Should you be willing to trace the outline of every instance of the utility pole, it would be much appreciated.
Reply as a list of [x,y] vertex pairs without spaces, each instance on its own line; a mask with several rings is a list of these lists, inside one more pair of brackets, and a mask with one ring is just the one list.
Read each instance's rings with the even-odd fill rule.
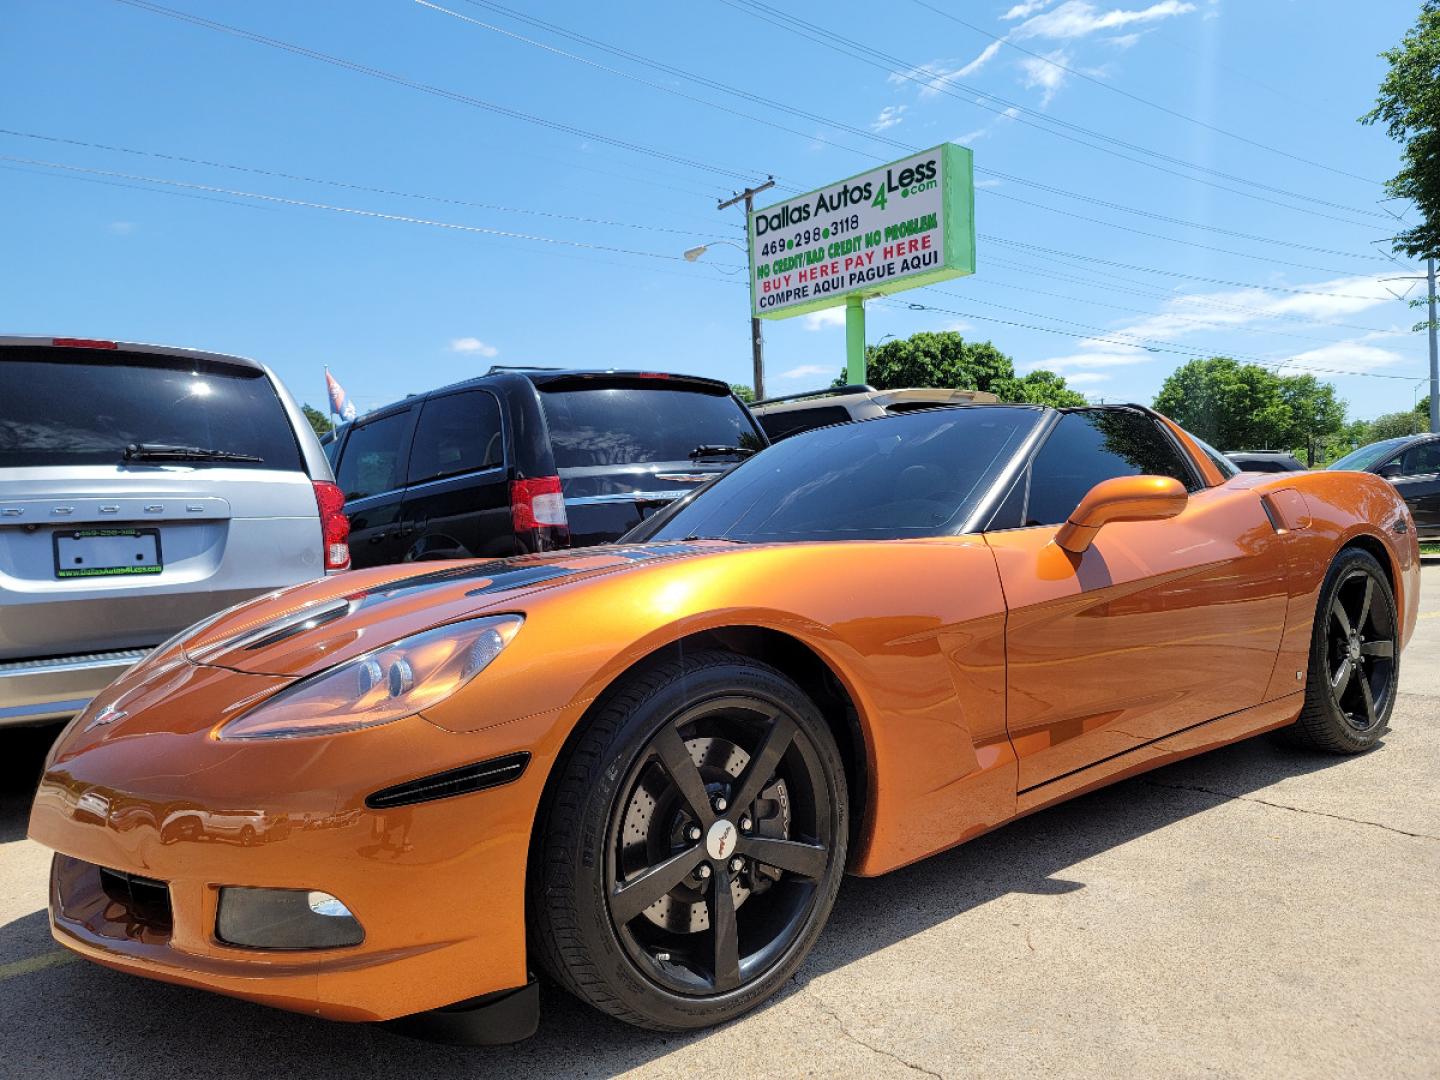
[[1430,388],[1429,415],[1431,433],[1440,433],[1440,350],[1437,350],[1437,327],[1436,260],[1431,256],[1427,261],[1428,299],[1428,325]]
[[[756,401],[764,398],[763,345],[760,320],[752,313],[750,318],[753,367],[753,390]],[[724,210],[743,201],[746,214],[747,250],[747,263],[750,257],[749,242],[749,222],[753,207],[754,196],[774,186],[775,182],[772,176],[764,183],[754,187],[749,187],[729,200],[719,202],[717,209]],[[1432,273],[1432,299],[1433,297],[1433,271]],[[1432,330],[1432,357],[1433,355],[1433,334]]]

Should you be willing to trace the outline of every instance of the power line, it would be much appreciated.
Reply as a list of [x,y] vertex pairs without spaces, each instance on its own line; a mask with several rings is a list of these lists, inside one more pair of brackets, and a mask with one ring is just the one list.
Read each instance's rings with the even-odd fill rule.
[[1147,273],[1232,287],[1290,294],[1320,296],[1332,298],[1372,300],[1372,297],[1341,293],[1327,293],[1309,290],[1214,278],[1104,259],[985,234],[977,233],[977,237],[986,241],[1052,255]]
[[[1063,128],[1154,158],[1301,201],[1338,209],[1362,216],[1381,217],[1378,212],[1356,208],[1200,165],[1067,121],[1061,120],[984,90],[957,81],[953,77],[907,61],[781,11],[758,0],[718,0],[725,5],[887,72],[891,75],[932,88],[978,108],[1010,118],[1047,133],[1191,181],[1304,212],[1319,213],[1171,170],[1102,146],[1097,146],[1055,128]],[[988,102],[998,102],[1004,109],[992,107]]]
[[142,0],[114,0],[122,4],[335,66],[510,118],[702,171],[735,178],[747,178],[757,171],[726,168],[627,140],[606,135],[468,95],[412,80],[392,72],[351,61],[326,53]]
[[992,189],[980,189],[990,196],[1005,199],[1060,215],[1155,239],[1208,251],[1264,262],[1327,273],[1348,274],[1352,271],[1306,264],[1222,248],[1176,237],[1172,237],[1111,222],[1055,207],[1049,206]]
[[[146,183],[252,200],[272,204],[327,211],[357,217],[428,226],[515,240],[671,261],[684,261],[682,256],[667,253],[631,249],[610,245],[538,235],[488,227],[337,205],[196,183],[71,165],[1,154],[0,160],[79,174]],[[728,265],[711,263],[712,267]]]
[[294,180],[371,193],[502,212],[524,214],[597,225],[629,228],[698,238],[697,231],[591,217],[537,209],[516,207],[364,185],[346,181],[308,176],[263,168],[101,143],[0,127],[0,134],[17,137],[222,169],[287,180]]
[[[1322,319],[1229,303],[1213,299],[1211,294],[1177,294],[1154,288],[1145,288],[1141,282],[1134,282],[1129,278],[1093,270],[1090,277],[1079,277],[1055,273],[1053,269],[1022,262],[1014,262],[990,254],[985,260],[986,266],[997,266],[1027,274],[1080,285],[1091,290],[1104,290],[1106,294],[1121,293],[1169,302],[1182,300],[1187,304],[1249,314],[1259,318],[1354,330],[1372,334],[1397,335],[1405,332]],[[1112,283],[1117,282],[1143,286],[1140,288],[1126,288]],[[1140,314],[1172,314],[1168,312],[1156,313],[1136,311]],[[987,280],[976,276],[975,281]]]
[[[1161,318],[1194,326],[1199,330],[1206,330],[1245,333],[1288,338],[1326,344],[1335,344],[1333,339],[1211,320],[1187,317],[1175,312],[1167,311],[1157,312],[1137,309],[1093,299],[1086,299],[1036,288],[1033,284],[1019,284],[977,276],[968,280],[967,284],[979,285],[992,284],[1004,288],[1123,312],[1148,318]],[[1375,331],[1379,333],[1399,335],[1404,331]],[[1267,317],[1256,309],[1260,318]]]
[[[696,74],[611,45],[594,38],[518,12],[488,0],[464,0],[468,4],[503,15],[677,77],[761,103],[769,107],[852,132],[912,153],[916,148],[900,140],[863,131],[859,128],[744,91]],[[880,156],[718,104],[546,44],[425,0],[414,0],[422,6],[530,46],[676,96],[810,140],[832,146],[880,161]],[[989,169],[977,168],[976,172],[1140,216],[1264,243],[1355,258],[1380,259],[1371,252],[1363,255],[1238,232],[1142,210]],[[1337,273],[1344,272],[1264,256],[1221,249],[1180,238],[1146,232],[1037,203],[1026,204],[1098,224],[1194,247],[1277,264]],[[993,191],[995,196],[1025,202],[1017,197]]]
[[1006,36],[997,35],[963,19],[924,0],[911,0],[917,5],[993,40],[1109,91],[1205,129],[1279,156],[1336,174],[1377,186],[1382,185],[1379,181],[1285,151],[1261,141],[1255,140],[1168,107],[1141,95],[1131,92],[1019,45]]
[[[973,319],[1074,338],[1072,332],[972,312],[946,308],[920,303],[882,299],[874,302],[915,311],[928,311],[962,318]],[[1216,355],[1213,351],[1137,346],[1130,342],[1092,338],[1098,344],[1111,344],[1153,352],[1167,352],[1194,358]],[[1306,364],[1303,368],[1304,373],[1315,372],[1392,379],[1416,383],[1416,378],[1412,376],[1317,367]],[[1260,360],[1250,361],[1262,366],[1282,368],[1298,362],[1294,357],[1283,360]],[[1236,359],[1236,354],[1226,353],[1224,354]]]

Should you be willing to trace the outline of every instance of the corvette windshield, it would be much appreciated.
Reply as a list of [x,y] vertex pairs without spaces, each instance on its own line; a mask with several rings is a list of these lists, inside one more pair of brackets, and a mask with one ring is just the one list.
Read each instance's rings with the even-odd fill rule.
[[1035,407],[984,406],[920,411],[892,417],[819,429],[789,438],[746,461],[668,516],[646,539],[673,540],[700,537],[752,542],[883,539],[940,535],[956,530],[1044,415]]

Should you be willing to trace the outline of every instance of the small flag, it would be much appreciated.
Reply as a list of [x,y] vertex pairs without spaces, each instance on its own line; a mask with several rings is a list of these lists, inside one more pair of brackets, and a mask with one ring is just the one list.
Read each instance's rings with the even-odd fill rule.
[[353,402],[349,400],[348,396],[341,385],[326,368],[325,374],[330,405],[330,411],[345,421],[353,420],[357,415],[357,409]]

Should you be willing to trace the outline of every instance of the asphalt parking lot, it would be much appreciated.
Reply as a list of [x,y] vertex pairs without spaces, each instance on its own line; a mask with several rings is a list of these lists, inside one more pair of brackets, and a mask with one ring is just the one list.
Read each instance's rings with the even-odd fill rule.
[[1392,730],[1375,753],[1348,759],[1314,756],[1260,738],[1161,770],[1021,821],[961,848],[882,879],[846,881],[828,930],[788,991],[761,1011],[724,1028],[690,1037],[659,1036],[624,1027],[548,990],[538,1037],[514,1048],[466,1050],[417,1043],[374,1028],[332,1024],[113,973],[73,959],[50,940],[44,913],[48,854],[24,838],[30,784],[51,731],[0,732],[0,1076],[272,1078],[611,1075],[756,1076],[1300,1076],[1433,1077],[1440,1073],[1440,656],[1440,559],[1426,564],[1420,629],[1406,656]]

